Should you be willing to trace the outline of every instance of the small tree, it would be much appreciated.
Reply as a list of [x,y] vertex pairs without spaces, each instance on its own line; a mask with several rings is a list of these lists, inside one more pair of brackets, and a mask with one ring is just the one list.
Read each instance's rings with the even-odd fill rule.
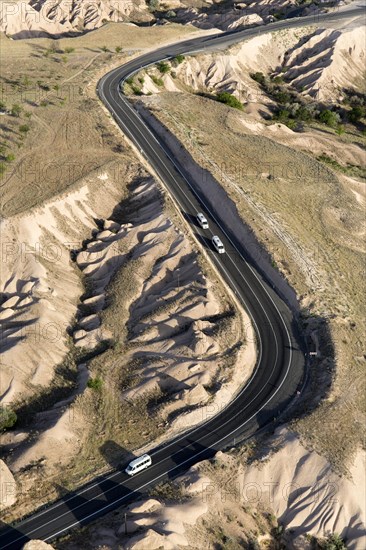
[[11,109],[11,115],[15,117],[19,117],[22,111],[22,107],[18,104],[14,104]]
[[7,407],[3,406],[0,406],[0,431],[2,431],[10,428],[14,426],[17,420],[17,416],[15,412],[11,409]]
[[366,109],[363,107],[359,105],[355,106],[353,106],[349,114],[349,118],[350,122],[354,123],[358,122],[362,118],[366,116]]
[[338,124],[340,120],[338,113],[336,113],[327,109],[327,110],[322,111],[319,115],[319,121],[325,124],[330,127],[335,128]]

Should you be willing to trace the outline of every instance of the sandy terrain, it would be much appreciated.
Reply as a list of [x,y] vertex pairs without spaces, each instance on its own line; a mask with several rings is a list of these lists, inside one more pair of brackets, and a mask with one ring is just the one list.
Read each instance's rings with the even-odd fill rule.
[[[305,549],[310,535],[320,539],[335,531],[340,534],[350,550],[363,550],[365,540],[365,487],[363,483],[363,473],[365,466],[365,452],[359,452],[353,465],[349,479],[343,479],[332,472],[329,463],[316,453],[306,450],[295,435],[283,428],[267,441],[264,448],[254,451],[250,446],[227,453],[218,453],[213,461],[200,463],[172,484],[163,484],[152,491],[150,496],[121,510],[117,516],[111,514],[87,527],[82,536],[95,545],[114,550],[120,547],[138,550],[152,547],[212,549],[225,542],[231,544],[233,548],[246,547],[256,542],[258,548],[276,548],[280,547]],[[75,533],[70,537],[55,544],[55,548],[62,550],[75,550],[81,542],[81,534]],[[123,519],[125,512],[127,519],[127,537]]]

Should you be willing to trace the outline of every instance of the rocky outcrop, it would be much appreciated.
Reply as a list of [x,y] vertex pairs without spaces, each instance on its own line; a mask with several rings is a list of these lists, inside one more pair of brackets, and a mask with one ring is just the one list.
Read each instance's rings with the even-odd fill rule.
[[23,546],[22,550],[54,550],[54,547],[40,540],[31,540]]
[[117,22],[127,20],[132,13],[136,11],[146,10],[146,3],[142,0],[120,0],[116,2],[112,0],[76,0],[72,2],[65,0],[29,0],[20,2],[0,2],[0,30],[15,38],[25,38],[39,36],[56,36],[77,34],[99,28],[106,22],[110,21]]
[[16,501],[16,483],[12,474],[10,470],[4,461],[0,460],[0,478],[1,482],[0,487],[0,511],[13,505]]

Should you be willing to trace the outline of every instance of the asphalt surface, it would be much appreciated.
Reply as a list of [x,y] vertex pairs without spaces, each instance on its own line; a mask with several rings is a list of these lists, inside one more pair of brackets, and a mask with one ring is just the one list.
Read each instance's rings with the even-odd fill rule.
[[[278,417],[293,399],[303,382],[305,362],[292,313],[255,267],[254,262],[236,240],[229,227],[225,227],[205,205],[195,188],[195,182],[171,153],[165,144],[161,144],[120,91],[120,83],[132,73],[149,64],[178,54],[226,47],[245,38],[276,30],[364,14],[362,6],[346,10],[347,14],[340,12],[322,16],[281,21],[262,27],[212,36],[195,38],[161,48],[133,60],[104,76],[98,86],[99,96],[123,131],[138,148],[165,185],[192,226],[198,240],[211,257],[224,279],[244,305],[255,325],[258,359],[253,375],[246,385],[230,403],[222,403],[218,411],[213,411],[209,406],[203,413],[202,424],[149,453],[152,457],[153,466],[130,479],[122,470],[113,471],[72,493],[14,526],[4,526],[0,533],[0,549],[19,549],[29,538],[49,541],[74,527],[84,525],[132,500],[136,500],[151,485],[184,472],[194,463],[213,456],[216,452],[252,435]],[[227,253],[219,255],[213,249],[210,241],[213,234],[219,235],[225,246]],[[195,213],[203,211],[209,222],[209,230],[201,230],[194,221]]]

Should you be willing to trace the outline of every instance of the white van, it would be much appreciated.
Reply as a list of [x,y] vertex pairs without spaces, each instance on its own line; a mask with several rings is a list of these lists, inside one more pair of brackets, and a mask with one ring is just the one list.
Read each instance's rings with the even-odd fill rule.
[[203,213],[198,213],[196,217],[197,220],[200,226],[204,229],[208,229],[209,227],[208,222],[206,218]]
[[221,254],[225,253],[225,249],[223,244],[219,237],[217,236],[213,236],[212,238],[212,242],[215,248],[219,254]]
[[125,471],[128,475],[132,476],[141,471],[147,468],[152,465],[152,460],[150,456],[147,454],[142,455],[142,456],[137,458],[130,462],[125,470]]

